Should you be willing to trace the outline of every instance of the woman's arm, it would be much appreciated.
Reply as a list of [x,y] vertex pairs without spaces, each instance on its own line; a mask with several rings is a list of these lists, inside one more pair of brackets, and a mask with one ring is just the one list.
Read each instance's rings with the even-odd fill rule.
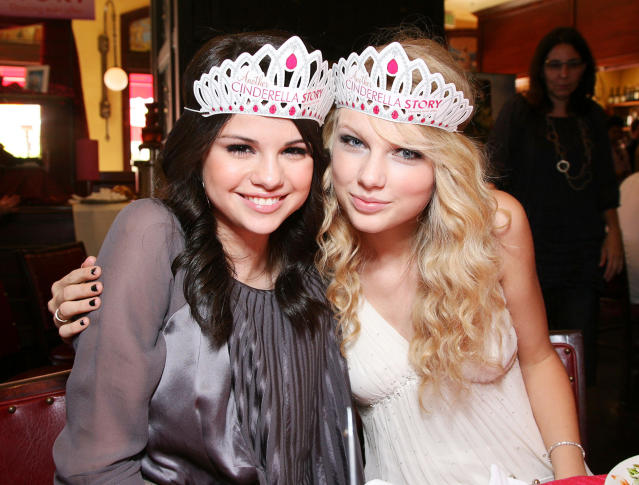
[[55,484],[113,483],[142,485],[140,459],[148,440],[149,402],[163,372],[165,357],[164,342],[160,334],[168,309],[173,283],[171,263],[176,251],[171,248],[172,220],[165,209],[153,201],[135,202],[120,213],[109,232],[100,253],[99,262],[103,269],[102,278],[107,288],[102,297],[102,307],[91,316],[95,322],[76,338],[76,355],[73,370],[66,385],[67,422],[53,448],[56,471]]
[[[507,305],[514,322],[518,343],[518,356],[531,407],[545,445],[548,450],[554,443],[565,441],[580,442],[575,403],[569,380],[564,367],[550,343],[543,300],[536,273],[532,238],[524,210],[514,198],[502,192],[495,191],[495,195],[500,209],[510,214],[510,226],[499,231],[503,261],[501,282],[503,287]],[[551,458],[556,479],[586,474],[581,450],[574,446],[559,446],[553,450]]]
[[101,276],[101,267],[95,265],[96,257],[90,256],[85,259],[80,268],[72,271],[59,280],[53,283],[51,290],[53,296],[48,302],[48,310],[53,315],[53,321],[59,331],[60,337],[68,341],[87,327],[90,322],[90,317],[86,314],[98,309],[102,303],[99,296],[102,292],[102,283],[96,280]]
[[602,246],[599,267],[605,267],[604,276],[605,281],[610,281],[616,274],[620,273],[624,265],[624,252],[621,232],[616,208],[611,208],[603,212],[607,227],[607,233]]

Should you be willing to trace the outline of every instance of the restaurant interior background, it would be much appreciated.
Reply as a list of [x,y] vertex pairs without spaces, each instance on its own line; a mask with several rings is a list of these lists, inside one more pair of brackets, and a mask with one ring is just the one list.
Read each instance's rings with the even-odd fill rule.
[[[621,115],[627,123],[639,116],[639,2],[628,0],[427,0],[373,0],[308,2],[297,0],[232,2],[188,0],[2,0],[0,8],[0,192],[0,381],[35,372],[52,364],[53,351],[60,344],[33,276],[26,273],[25,253],[82,240],[89,254],[96,253],[112,218],[130,197],[152,193],[154,180],[161,176],[153,164],[162,140],[181,111],[180,74],[199,45],[213,33],[272,28],[280,28],[301,34],[333,60],[366,44],[369,33],[377,27],[393,26],[407,20],[444,37],[458,60],[475,75],[484,94],[471,133],[481,138],[489,130],[502,102],[516,90],[526,90],[528,64],[537,43],[544,34],[556,26],[575,25],[589,41],[598,65],[596,99],[609,113]],[[625,351],[623,327],[613,310],[602,341],[598,386],[588,393],[589,460],[595,473],[606,473],[616,462],[639,452],[638,365],[636,357],[616,358]],[[118,91],[105,87],[102,74],[116,65],[125,70],[126,87]],[[93,204],[67,203],[72,194],[86,195],[100,190],[119,204],[102,204],[97,195]]]

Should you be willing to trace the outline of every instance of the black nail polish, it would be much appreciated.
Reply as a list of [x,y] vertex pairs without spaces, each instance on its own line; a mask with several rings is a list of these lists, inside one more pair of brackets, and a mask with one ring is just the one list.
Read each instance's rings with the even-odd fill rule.
[[80,320],[80,324],[81,326],[85,326],[85,322],[84,320]]
[[92,268],[90,272],[91,272],[92,275],[95,275],[96,268],[94,268],[96,267]]
[[98,289],[96,284],[95,284],[91,286],[91,291],[96,292]]
[[89,305],[93,307],[96,305],[96,301],[97,300],[93,299],[89,301]]

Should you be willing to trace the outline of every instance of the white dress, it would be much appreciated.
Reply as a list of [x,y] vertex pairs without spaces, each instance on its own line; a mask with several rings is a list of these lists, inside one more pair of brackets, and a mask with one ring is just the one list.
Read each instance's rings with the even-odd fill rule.
[[463,374],[472,380],[466,391],[460,394],[452,392],[444,384],[441,396],[427,391],[424,401],[426,412],[420,408],[418,396],[418,377],[408,361],[409,342],[396,331],[368,302],[364,301],[358,314],[362,328],[356,340],[346,351],[352,390],[363,422],[365,439],[366,480],[380,479],[396,485],[445,485],[449,484],[488,485],[491,464],[495,464],[506,474],[528,483],[538,478],[542,483],[553,478],[543,442],[533,416],[517,358],[517,340],[509,313],[505,310],[499,318],[508,318],[508,330],[500,342],[497,334],[489,338],[488,355],[502,363],[505,369],[466,367]]

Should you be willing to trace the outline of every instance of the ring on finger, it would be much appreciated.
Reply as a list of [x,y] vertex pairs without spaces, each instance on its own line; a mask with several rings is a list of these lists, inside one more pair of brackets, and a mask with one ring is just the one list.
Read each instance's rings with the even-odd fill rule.
[[69,321],[70,320],[61,318],[59,311],[59,308],[55,310],[54,318],[57,320],[61,323],[68,323]]

